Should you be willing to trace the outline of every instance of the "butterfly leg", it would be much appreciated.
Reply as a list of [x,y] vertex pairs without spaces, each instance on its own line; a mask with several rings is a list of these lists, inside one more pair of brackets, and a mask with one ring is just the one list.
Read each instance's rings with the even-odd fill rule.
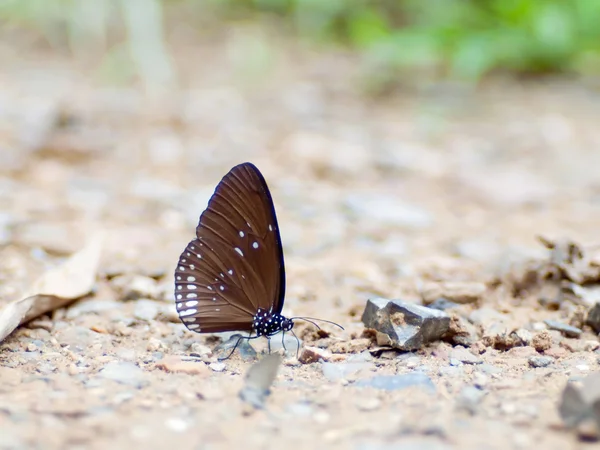
[[299,354],[300,342],[298,337],[297,336],[294,332],[295,331],[291,330],[292,334],[293,334],[297,341],[297,358],[298,360]]
[[287,349],[285,345],[285,331],[283,331],[282,334],[282,346],[284,350],[284,351],[287,355]]
[[268,352],[270,355],[271,351],[270,340],[272,338],[268,337],[267,336],[268,346]]

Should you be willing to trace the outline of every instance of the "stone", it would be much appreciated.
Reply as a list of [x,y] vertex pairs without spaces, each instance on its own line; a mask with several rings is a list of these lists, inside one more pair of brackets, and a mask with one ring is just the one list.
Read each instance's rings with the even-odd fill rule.
[[519,328],[519,329],[513,331],[511,334],[522,346],[530,346],[533,340],[533,334],[528,330],[523,328]]
[[473,386],[465,386],[460,392],[457,399],[457,408],[465,410],[471,414],[475,414],[479,405],[486,394],[485,392],[478,388]]
[[586,320],[586,324],[590,326],[594,331],[595,333],[600,334],[600,302],[596,302],[590,309],[587,315]]
[[480,372],[485,373],[491,375],[497,375],[502,373],[503,369],[500,367],[485,363],[482,364],[477,366],[477,368]]
[[535,334],[532,339],[532,345],[536,351],[541,352],[545,351],[551,348],[553,343],[551,334],[545,330]]
[[160,305],[156,302],[151,300],[145,299],[136,300],[136,304],[134,310],[134,318],[145,321],[151,321],[155,319],[159,313],[160,309]]
[[158,299],[160,292],[156,281],[152,278],[140,275],[121,275],[113,278],[110,282],[111,286],[117,291],[121,300],[154,299]]
[[552,357],[556,359],[561,358],[567,356],[568,352],[568,350],[562,347],[556,346],[554,346],[544,351],[544,355]]
[[464,370],[462,365],[460,366],[443,366],[439,368],[439,375],[441,376],[454,377],[460,377],[464,376]]
[[567,337],[571,337],[574,338],[578,337],[582,334],[582,330],[576,327],[557,321],[548,319],[543,322],[548,326],[549,329],[559,331]]
[[337,381],[348,378],[364,370],[368,370],[373,366],[369,362],[359,361],[354,362],[335,363],[329,362],[321,362],[321,368],[322,372],[326,379],[330,381]]
[[576,427],[587,421],[592,421],[596,426],[596,432],[600,435],[600,372],[596,372],[589,375],[582,380],[581,386],[578,386],[573,383],[568,383],[563,391],[559,406],[559,413],[566,426],[572,428]]
[[333,355],[329,351],[315,347],[305,346],[302,350],[298,359],[301,363],[305,364],[309,364],[321,361],[329,361]]
[[371,387],[379,390],[390,391],[402,390],[411,387],[421,387],[433,394],[436,390],[435,386],[431,380],[430,377],[423,373],[417,372],[394,375],[377,375],[368,379],[362,379],[353,384],[358,387]]
[[441,298],[445,299],[457,304],[470,304],[479,301],[485,293],[487,288],[485,284],[480,282],[470,282],[448,281],[446,282],[430,282],[426,283],[421,287],[420,292],[424,304],[428,305]]
[[121,362],[115,361],[107,364],[104,367],[99,373],[100,377],[118,382],[118,383],[140,388],[147,384],[146,375],[144,371],[135,364],[131,362]]
[[249,359],[253,359],[257,357],[256,351],[252,348],[247,339],[243,336],[239,334],[234,334],[225,341],[219,344],[213,351],[215,354],[219,354],[221,358],[225,358],[234,351],[234,348],[244,360]]
[[278,352],[279,350],[283,350],[286,356],[291,356],[296,357],[299,353],[302,346],[302,341],[289,333],[282,336],[278,335],[270,339],[270,344],[271,352]]
[[101,313],[107,311],[118,311],[123,309],[123,303],[107,300],[93,299],[93,298],[75,302],[67,311],[66,318],[71,319],[84,315]]
[[215,372],[222,372],[224,371],[226,367],[225,363],[219,362],[214,362],[209,364],[209,368]]
[[370,398],[356,400],[355,404],[357,408],[362,411],[373,411],[379,409],[381,406],[382,401],[375,397],[368,397]]
[[448,341],[456,345],[469,346],[473,345],[479,339],[478,332],[475,326],[461,317],[455,314],[452,314],[449,329],[443,338]]
[[499,322],[503,323],[507,320],[506,316],[502,314],[495,309],[488,307],[483,307],[474,310],[469,316],[469,321],[475,325],[479,325],[484,327],[488,327],[491,324]]
[[554,358],[553,358],[549,356],[531,356],[528,360],[529,367],[530,366],[534,368],[541,368],[546,367],[548,366],[554,362]]
[[376,330],[378,345],[388,345],[398,349],[407,351],[419,349],[425,344],[439,339],[448,331],[450,324],[450,316],[444,312],[400,300],[389,300],[381,298],[369,299],[362,316],[362,321],[367,328]]
[[458,345],[457,347],[453,348],[450,354],[450,360],[455,359],[465,364],[480,364],[483,362],[481,358],[475,355],[467,349]]
[[200,375],[207,376],[209,372],[207,366],[202,362],[183,361],[179,356],[167,356],[156,363],[156,367],[167,372],[176,373],[182,373],[192,375]]

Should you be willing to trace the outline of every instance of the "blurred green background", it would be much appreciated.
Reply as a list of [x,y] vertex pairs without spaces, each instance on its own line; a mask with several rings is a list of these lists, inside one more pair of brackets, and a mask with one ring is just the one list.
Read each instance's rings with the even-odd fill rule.
[[[164,38],[170,28],[184,23],[197,30],[249,23],[274,30],[299,42],[325,49],[348,50],[359,56],[368,75],[382,85],[402,74],[428,74],[437,77],[474,82],[491,73],[532,74],[564,73],[592,75],[600,72],[600,0],[162,0],[0,0],[0,20],[4,30],[24,29],[38,33],[52,46],[65,48],[76,55],[85,55],[91,47],[103,46],[110,49],[107,58],[119,59],[126,48],[129,62],[148,77],[153,70],[158,79],[169,77],[168,64],[169,47]],[[158,55],[157,64],[149,64],[147,54]]]

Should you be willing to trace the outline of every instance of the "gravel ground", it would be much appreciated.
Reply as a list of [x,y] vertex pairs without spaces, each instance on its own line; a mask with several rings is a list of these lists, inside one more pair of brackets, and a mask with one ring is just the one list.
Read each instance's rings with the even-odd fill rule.
[[[186,89],[158,102],[131,88],[104,88],[57,56],[49,62],[34,54],[27,64],[5,57],[0,74],[0,305],[20,298],[34,280],[84,246],[94,231],[106,233],[94,292],[16,329],[0,346],[0,448],[215,448],[279,448],[424,449],[589,448],[562,425],[557,407],[564,385],[599,370],[599,337],[585,322],[599,278],[576,279],[594,268],[600,210],[599,92],[584,84],[561,80],[521,83],[497,80],[472,90],[450,84],[368,100],[353,89],[352,62],[337,55],[290,55],[273,77],[251,88],[236,86],[227,61],[217,53],[204,55],[201,71],[188,61]],[[191,333],[178,321],[173,304],[173,270],[179,254],[192,237],[197,220],[217,182],[235,164],[250,160],[261,169],[272,190],[284,244],[288,285],[284,314],[324,318],[344,325],[344,332],[326,324],[320,333],[306,323],[294,328],[305,345],[321,348],[327,361],[302,364],[292,354],[284,360],[264,410],[254,411],[237,397],[253,359],[237,354],[221,364],[213,351],[221,338]],[[456,323],[454,333],[412,352],[398,352],[378,345],[360,321],[367,299],[377,297],[427,303],[441,297],[457,302],[446,309]],[[579,265],[540,244],[538,235],[558,244],[566,237],[590,259]],[[470,297],[447,293],[447,282],[484,287]],[[265,351],[265,342],[254,342],[257,352]]]

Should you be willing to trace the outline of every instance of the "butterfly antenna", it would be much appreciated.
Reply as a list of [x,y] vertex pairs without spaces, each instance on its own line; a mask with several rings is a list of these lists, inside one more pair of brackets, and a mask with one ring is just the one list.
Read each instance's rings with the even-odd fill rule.
[[338,327],[342,330],[344,330],[344,328],[340,325],[334,322],[322,319],[313,318],[309,317],[294,317],[291,319],[297,319],[306,321],[312,324],[320,330],[321,328],[313,321],[319,321],[327,323],[334,325]]

